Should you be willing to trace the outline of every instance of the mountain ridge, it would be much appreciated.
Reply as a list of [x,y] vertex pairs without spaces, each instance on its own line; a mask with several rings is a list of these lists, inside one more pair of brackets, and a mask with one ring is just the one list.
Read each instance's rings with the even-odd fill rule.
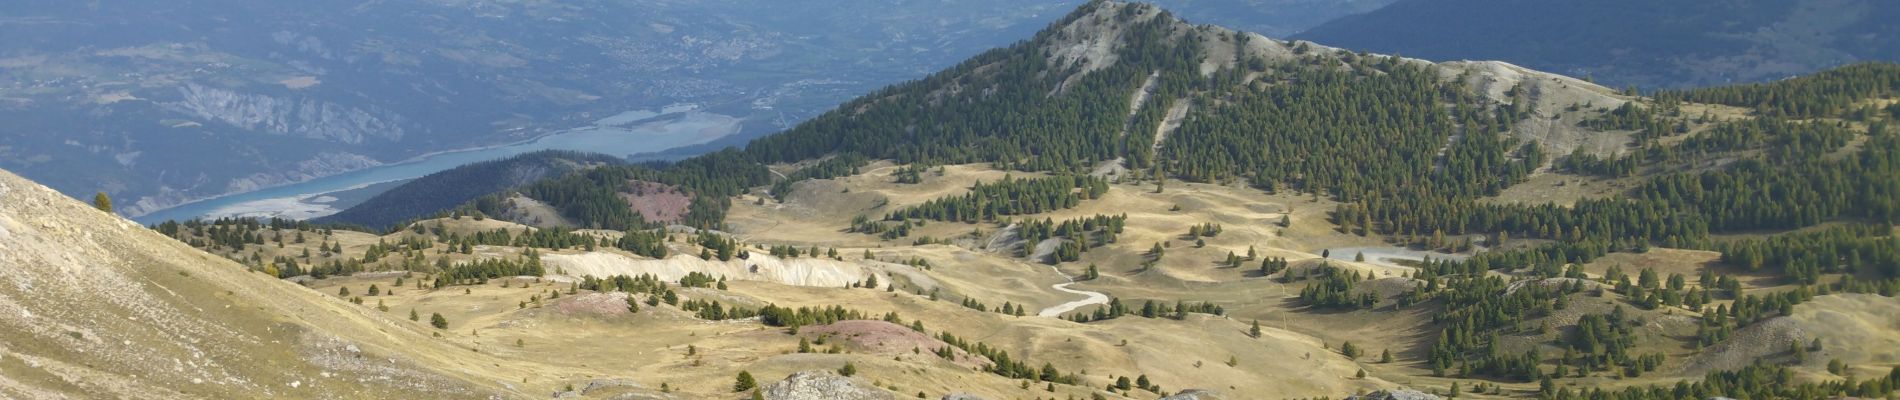
[[1900,29],[1890,22],[1900,17],[1900,7],[1885,1],[1810,0],[1720,1],[1689,3],[1630,1],[1567,1],[1500,2],[1477,0],[1440,1],[1406,0],[1367,13],[1343,17],[1298,33],[1294,38],[1383,53],[1443,59],[1501,59],[1544,70],[1595,79],[1615,87],[1684,88],[1772,81],[1865,61],[1900,61],[1900,48],[1892,44]]

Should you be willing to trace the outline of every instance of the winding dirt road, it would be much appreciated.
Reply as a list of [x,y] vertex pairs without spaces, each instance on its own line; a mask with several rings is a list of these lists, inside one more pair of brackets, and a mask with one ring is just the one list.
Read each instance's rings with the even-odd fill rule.
[[1053,266],[1050,267],[1070,281],[1066,283],[1052,285],[1051,289],[1067,293],[1084,295],[1086,298],[1042,309],[1037,315],[1043,317],[1058,317],[1063,314],[1088,305],[1108,303],[1109,298],[1105,293],[1072,289],[1068,287],[1076,283],[1073,279],[1064,274]]

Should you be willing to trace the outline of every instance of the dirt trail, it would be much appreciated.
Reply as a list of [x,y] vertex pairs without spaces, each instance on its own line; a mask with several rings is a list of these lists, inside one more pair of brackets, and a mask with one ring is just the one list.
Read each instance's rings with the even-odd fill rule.
[[1042,309],[1037,315],[1043,317],[1058,317],[1062,314],[1089,305],[1109,303],[1108,295],[1098,292],[1071,289],[1068,287],[1076,283],[1073,278],[1069,278],[1058,269],[1053,266],[1050,267],[1063,276],[1070,282],[1052,285],[1051,288],[1058,291],[1088,296],[1086,298]]

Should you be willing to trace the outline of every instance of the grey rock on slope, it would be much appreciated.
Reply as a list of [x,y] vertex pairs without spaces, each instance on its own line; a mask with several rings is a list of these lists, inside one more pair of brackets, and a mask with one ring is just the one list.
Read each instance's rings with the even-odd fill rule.
[[1209,391],[1198,389],[1188,389],[1163,398],[1160,400],[1226,400],[1227,398],[1218,394]]
[[1380,390],[1368,394],[1351,396],[1346,398],[1348,400],[1442,400],[1439,396],[1410,389],[1397,389],[1395,390]]
[[775,400],[890,400],[895,399],[893,395],[881,389],[860,387],[851,378],[838,375],[830,371],[814,370],[795,373],[782,380],[768,386],[761,392],[766,399]]

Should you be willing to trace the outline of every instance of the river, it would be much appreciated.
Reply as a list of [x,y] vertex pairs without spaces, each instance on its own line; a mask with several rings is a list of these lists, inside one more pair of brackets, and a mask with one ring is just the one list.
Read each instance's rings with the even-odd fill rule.
[[695,106],[677,105],[658,110],[630,111],[596,121],[594,125],[561,131],[531,140],[499,146],[432,153],[407,160],[320,178],[247,192],[231,194],[189,202],[134,218],[137,222],[149,224],[170,220],[184,220],[201,217],[211,218],[232,216],[259,217],[315,218],[342,211],[327,204],[335,198],[328,194],[361,188],[380,183],[412,179],[470,163],[498,159],[540,150],[577,150],[625,157],[629,155],[703,143],[737,132],[741,121],[735,117],[699,111]]

